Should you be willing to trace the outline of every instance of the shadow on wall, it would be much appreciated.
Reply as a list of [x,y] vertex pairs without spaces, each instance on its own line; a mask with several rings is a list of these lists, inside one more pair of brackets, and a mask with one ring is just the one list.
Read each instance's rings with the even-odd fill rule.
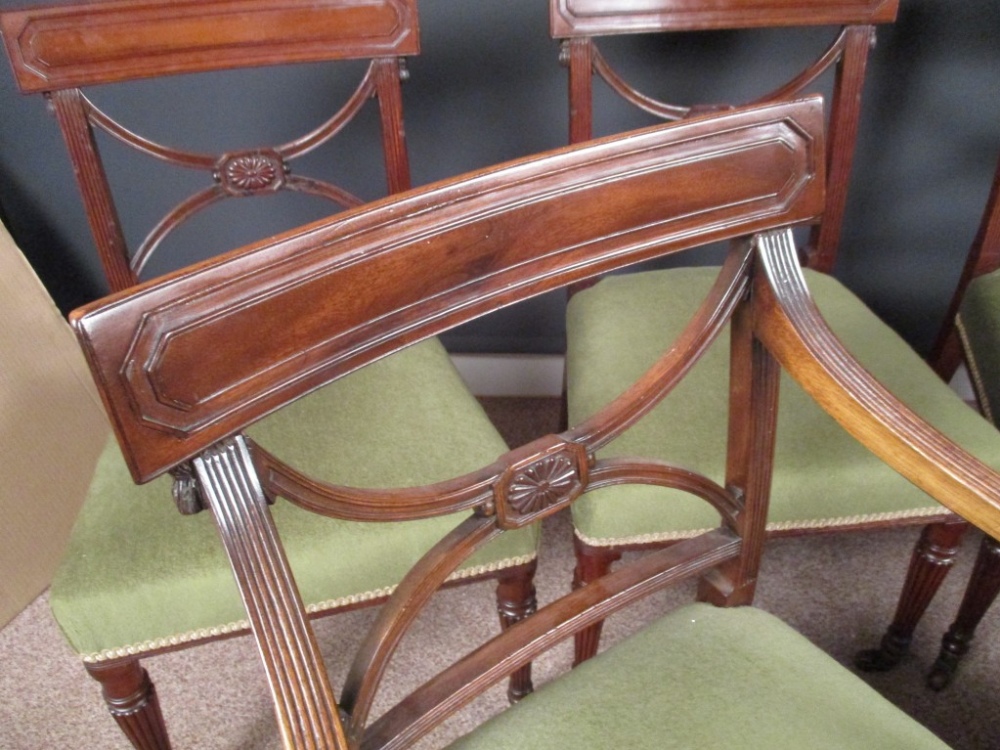
[[985,205],[1000,146],[1000,97],[996,94],[1000,73],[1000,5],[993,0],[965,0],[959,4],[940,0],[901,0],[898,22],[879,31],[862,118],[855,173],[849,196],[838,275],[918,350],[926,353],[933,342]]
[[75,251],[74,243],[66,240],[63,227],[51,221],[42,209],[42,202],[32,200],[18,183],[9,176],[9,171],[1,159],[0,162],[0,219],[14,238],[61,311],[65,315],[74,308],[104,293],[106,289],[101,276],[94,277],[94,270]]

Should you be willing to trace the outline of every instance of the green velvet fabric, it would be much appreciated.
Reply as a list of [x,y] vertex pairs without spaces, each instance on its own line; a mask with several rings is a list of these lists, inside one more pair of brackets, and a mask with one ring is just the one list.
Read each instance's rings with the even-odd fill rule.
[[699,604],[682,608],[547,685],[451,746],[455,750],[539,750],[543,748],[658,750],[718,750],[722,748],[810,750],[860,750],[945,750],[946,745],[781,621],[751,606],[725,610]]
[[[942,510],[932,499],[905,480],[849,436],[807,396],[789,376],[783,375],[781,383],[775,469],[769,518],[770,528],[801,529],[922,515]],[[706,294],[719,269],[687,268],[610,277],[572,298],[567,314],[569,418],[575,424],[617,396],[674,340]],[[1000,433],[959,399],[897,335],[833,277],[809,272],[806,277],[821,312],[850,351],[901,399],[954,440],[991,465],[1000,468]],[[695,469],[721,482],[724,476],[727,414],[729,341],[727,330],[672,393],[653,412],[602,451],[602,456],[651,456]],[[589,494],[572,506],[577,532],[593,544],[652,541],[671,538],[718,525],[718,516],[707,504],[676,491],[633,485],[603,489]]]
[[[99,462],[88,498],[74,529],[67,554],[52,587],[50,606],[71,644],[84,656],[137,644],[158,646],[161,639],[197,640],[207,630],[243,620],[246,615],[209,513],[181,517],[171,499],[170,479],[161,479],[140,487],[134,486],[113,440]],[[365,487],[415,486],[462,474],[492,462],[507,448],[474,398],[469,394],[440,344],[433,340],[408,349],[330,385],[255,425],[249,433],[257,442],[310,475],[341,484]],[[423,552],[461,521],[461,515],[401,523],[358,523],[320,517],[280,499],[272,508],[306,606],[372,593],[396,584]],[[504,535],[469,561],[469,568],[533,555],[537,547],[538,530],[534,528]]]
[[957,321],[972,379],[980,403],[990,419],[995,423],[1000,413],[1000,270],[976,279],[969,285],[963,299]]

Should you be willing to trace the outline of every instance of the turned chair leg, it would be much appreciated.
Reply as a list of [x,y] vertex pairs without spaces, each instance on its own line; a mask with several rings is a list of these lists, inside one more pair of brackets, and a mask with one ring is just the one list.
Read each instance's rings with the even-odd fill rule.
[[[595,547],[586,544],[574,535],[573,539],[576,559],[573,582],[573,589],[579,588],[601,577],[609,572],[612,565],[621,558],[622,553],[612,548]],[[597,652],[603,626],[603,620],[582,631],[575,635],[574,667],[594,656]]]
[[[499,577],[496,596],[501,628],[505,629],[533,614],[537,609],[536,591],[534,585],[534,577],[537,565],[537,559],[527,564],[519,566],[503,572]],[[510,702],[514,704],[533,691],[530,662],[511,674],[507,694]]]
[[171,747],[156,693],[146,671],[141,667],[138,659],[133,658],[85,665],[89,674],[101,684],[104,698],[110,712],[132,745],[139,750],[167,750]]
[[1000,542],[986,535],[982,541],[975,565],[955,621],[943,637],[940,653],[931,669],[927,679],[928,686],[935,690],[941,690],[951,682],[960,660],[968,651],[979,623],[1000,592]]
[[915,547],[894,618],[883,637],[879,648],[859,652],[855,658],[855,664],[860,670],[877,672],[890,670],[897,665],[909,649],[914,630],[953,564],[968,525],[960,519],[928,524],[923,530]]

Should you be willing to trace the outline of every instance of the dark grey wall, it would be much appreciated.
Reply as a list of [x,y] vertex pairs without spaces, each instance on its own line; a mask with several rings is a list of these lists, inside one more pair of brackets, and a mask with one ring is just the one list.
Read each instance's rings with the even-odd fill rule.
[[[898,24],[881,29],[866,91],[862,132],[837,273],[921,351],[929,347],[977,224],[1000,147],[1000,5],[994,0],[903,0]],[[421,0],[422,54],[409,62],[411,78],[404,88],[407,130],[414,181],[417,185],[566,142],[565,72],[557,63],[558,47],[549,39],[545,0]],[[94,91],[93,98],[136,130],[169,140],[181,126],[195,132],[183,145],[193,148],[240,148],[295,136],[323,119],[350,89],[356,67],[331,79],[324,66],[305,66],[266,72],[236,72]],[[62,141],[42,99],[17,95],[7,65],[0,66],[0,202],[10,228],[64,311],[105,291]],[[695,100],[740,101],[767,92],[789,71],[813,57],[831,36],[829,28],[788,34],[754,32],[614,39],[604,49],[632,79],[652,92],[682,103]],[[174,235],[149,271],[155,273],[326,214],[326,204],[293,196],[228,202]],[[136,242],[185,190],[206,184],[201,174],[176,174],[108,145],[107,150],[131,241]],[[561,298],[554,296],[450,334],[449,347],[465,351],[561,351]],[[340,142],[294,165],[297,172],[335,178],[368,199],[384,192],[382,168],[372,169],[375,148],[371,113]],[[597,128],[611,133],[650,122],[604,97]],[[0,8],[20,4],[0,0]]]

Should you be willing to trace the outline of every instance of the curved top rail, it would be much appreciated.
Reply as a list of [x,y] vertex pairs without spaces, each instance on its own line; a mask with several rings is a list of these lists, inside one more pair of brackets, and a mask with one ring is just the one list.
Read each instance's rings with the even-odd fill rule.
[[705,243],[817,218],[824,206],[822,101],[817,97],[657,127],[517,161],[374,203],[247,249],[236,251],[86,307],[72,316],[135,480],[144,482],[296,398],[388,354],[489,311],[610,270]]
[[408,55],[419,53],[419,33],[416,0],[368,0],[363,3],[345,3],[340,0],[95,0],[0,12],[0,26],[20,91],[28,93],[94,85],[169,74],[192,73],[269,64]]
[[[696,113],[706,114],[712,111],[720,111],[733,108],[724,104],[692,106],[672,104],[643,93],[623,79],[601,53],[595,42],[591,41],[592,64],[594,72],[602,78],[613,91],[632,105],[660,119],[671,121],[684,118]],[[846,28],[840,30],[836,37],[817,59],[797,75],[774,90],[756,97],[746,104],[752,105],[803,96],[805,88],[843,58],[849,35]]]
[[687,31],[784,26],[811,26],[883,23],[895,21],[898,10],[898,0],[761,0],[716,0],[711,3],[692,3],[688,0],[557,0],[550,4],[550,29],[553,37],[561,38],[628,33],[671,31]]

